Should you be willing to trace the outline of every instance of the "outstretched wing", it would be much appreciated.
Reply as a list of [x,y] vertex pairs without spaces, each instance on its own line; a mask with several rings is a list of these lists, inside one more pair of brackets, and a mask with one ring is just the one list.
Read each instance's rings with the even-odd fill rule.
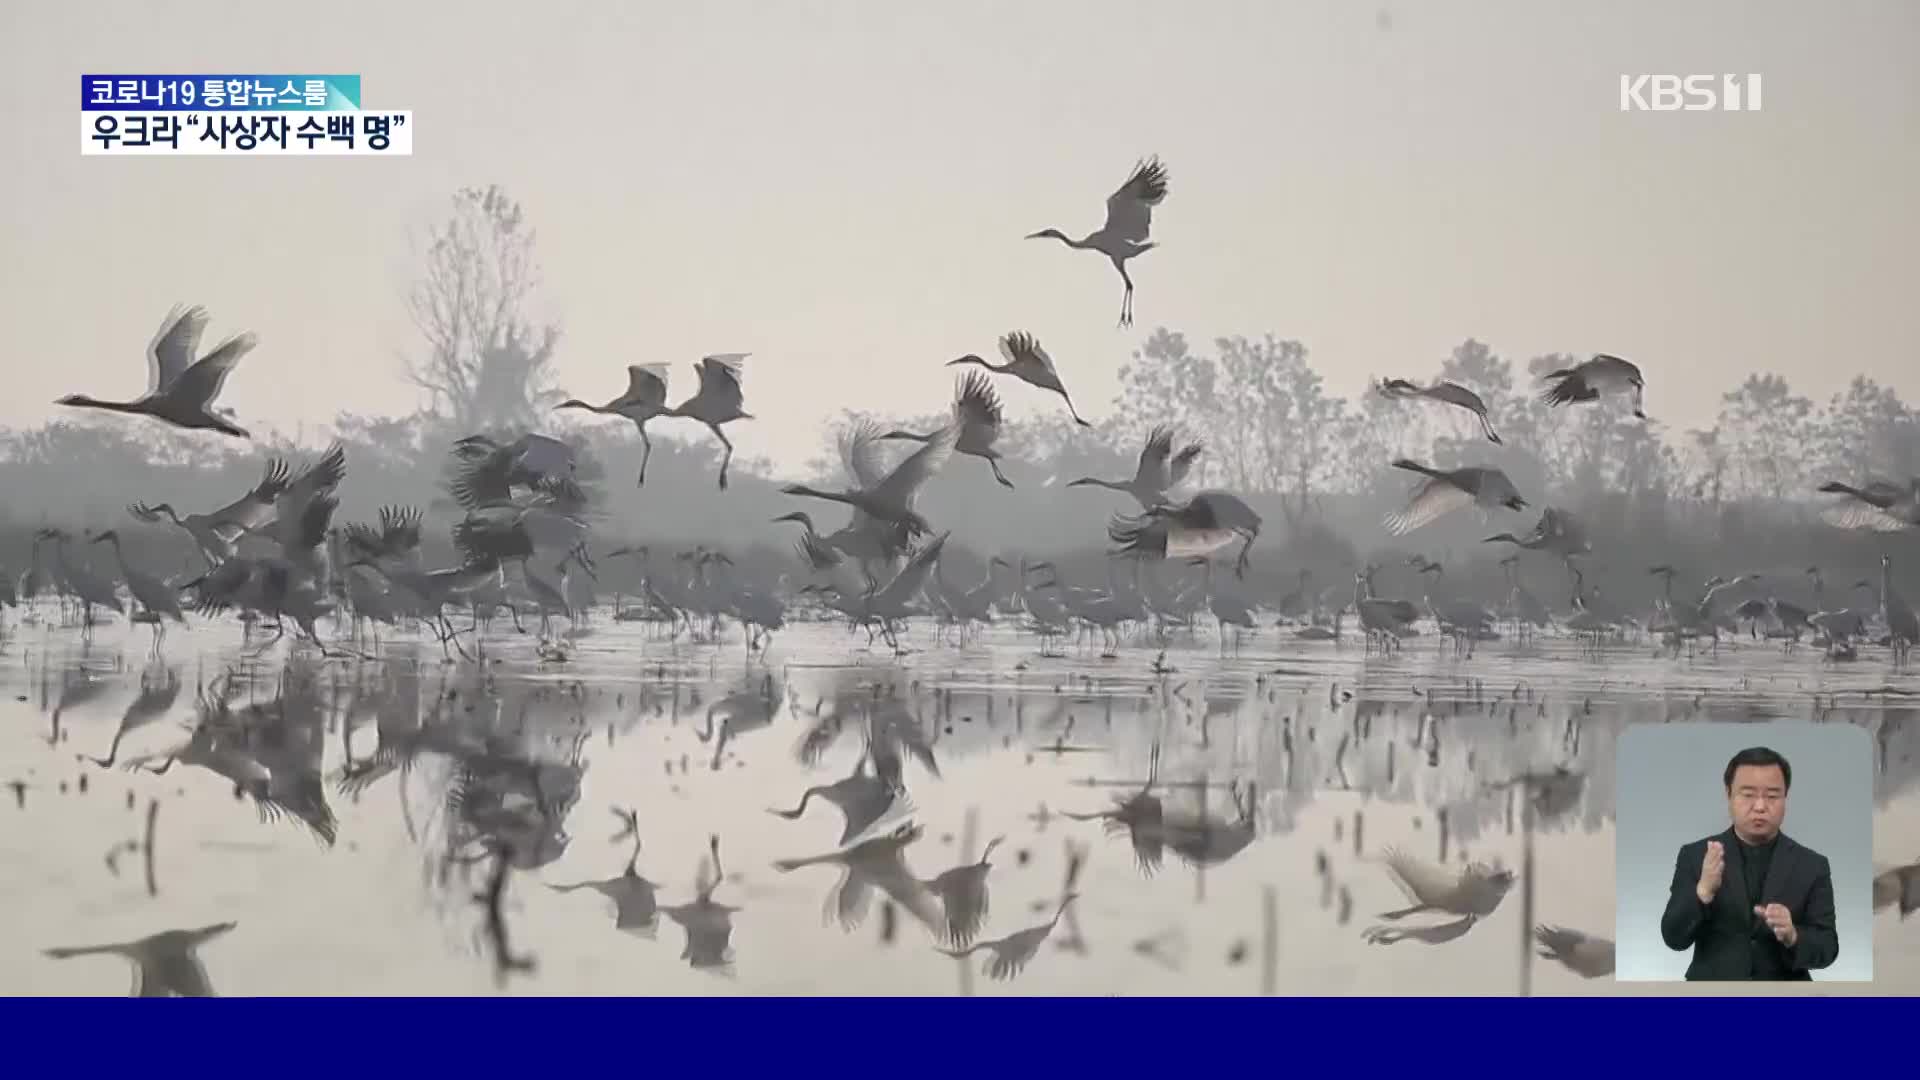
[[239,499],[208,514],[216,530],[228,535],[229,539],[243,531],[254,531],[262,528],[273,519],[275,503],[290,483],[290,472],[285,460],[275,457],[266,462],[262,479],[253,489]]
[[1393,535],[1403,535],[1422,527],[1447,514],[1474,505],[1474,499],[1471,494],[1440,478],[1427,478],[1416,485],[1407,507],[1403,510],[1387,516],[1384,524]]
[[191,366],[196,359],[199,342],[209,318],[206,309],[198,305],[184,309],[177,305],[170,311],[149,347],[149,394],[162,391]]
[[981,371],[971,370],[962,374],[957,382],[953,416],[965,427],[974,428],[995,429],[1001,426],[1003,418],[1002,405],[989,379]]
[[1152,430],[1138,458],[1136,480],[1143,486],[1156,491],[1163,491],[1172,484],[1169,462],[1172,452],[1173,431],[1169,425],[1159,425]]
[[1060,385],[1057,370],[1051,358],[1032,334],[1025,331],[1013,331],[1002,337],[998,344],[1003,358],[1015,367],[1017,376],[1044,388],[1057,389]]
[[960,431],[960,425],[950,424],[931,435],[923,445],[900,462],[872,493],[879,498],[897,505],[911,505],[916,493],[952,456]]
[[700,383],[699,396],[721,405],[728,405],[738,410],[742,405],[741,377],[743,362],[750,354],[743,353],[709,355],[697,363]]
[[1184,447],[1173,456],[1169,469],[1169,487],[1179,486],[1190,473],[1193,467],[1205,451],[1202,443],[1193,443]]
[[1483,399],[1476,393],[1468,388],[1452,382],[1442,382],[1427,390],[1427,396],[1434,400],[1464,408],[1483,417],[1487,415],[1487,407]]
[[1389,848],[1384,855],[1385,867],[1396,886],[1414,903],[1443,906],[1457,883],[1454,877],[1441,868],[1423,862],[1397,849]]
[[217,398],[229,376],[242,358],[257,345],[257,338],[252,332],[243,332],[228,339],[205,357],[184,370],[167,384],[165,393],[185,404],[205,409]]
[[1902,531],[1913,528],[1911,524],[1888,512],[1872,505],[1849,498],[1848,500],[1822,511],[1821,516],[1827,523],[1838,528],[1887,532]]
[[879,452],[880,429],[871,419],[859,418],[849,423],[838,436],[838,448],[843,464],[858,490],[871,491],[878,487],[885,477]]
[[628,365],[629,387],[617,404],[615,408],[627,408],[636,407],[648,411],[655,411],[665,407],[668,388],[669,370],[667,364],[649,364],[645,365]]
[[1160,203],[1167,195],[1167,171],[1156,156],[1137,164],[1129,178],[1107,199],[1107,219],[1104,231],[1110,236],[1143,244],[1149,236],[1152,208]]

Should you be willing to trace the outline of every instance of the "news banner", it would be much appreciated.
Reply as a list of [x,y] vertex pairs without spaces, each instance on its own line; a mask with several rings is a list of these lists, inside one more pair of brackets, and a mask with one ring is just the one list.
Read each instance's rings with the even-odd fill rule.
[[173,154],[184,155],[372,155],[407,156],[412,154],[412,111],[403,109],[362,109],[359,75],[87,75],[82,76],[82,154],[89,155]]

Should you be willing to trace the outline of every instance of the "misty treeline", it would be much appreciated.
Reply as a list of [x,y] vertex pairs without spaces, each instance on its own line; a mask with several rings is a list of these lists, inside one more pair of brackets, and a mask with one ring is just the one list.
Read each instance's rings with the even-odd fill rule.
[[[1044,401],[1038,417],[1008,422],[999,444],[1011,490],[996,483],[984,461],[957,455],[922,494],[921,508],[939,529],[952,529],[956,571],[975,578],[984,553],[1057,558],[1068,579],[1098,584],[1109,515],[1135,510],[1127,495],[1065,484],[1084,475],[1118,481],[1130,475],[1147,431],[1164,422],[1205,445],[1198,482],[1242,494],[1267,518],[1248,579],[1262,593],[1291,588],[1306,569],[1319,587],[1344,596],[1363,561],[1381,564],[1380,590],[1388,595],[1420,588],[1404,563],[1415,552],[1446,564],[1451,588],[1498,583],[1507,546],[1481,542],[1495,532],[1527,533],[1546,504],[1575,510],[1594,537],[1586,577],[1623,601],[1651,597],[1650,564],[1673,563],[1693,585],[1716,573],[1763,572],[1784,595],[1808,596],[1804,569],[1821,564],[1841,592],[1877,572],[1880,552],[1920,554],[1905,538],[1845,533],[1819,522],[1818,482],[1920,474],[1920,410],[1865,376],[1822,403],[1796,392],[1783,376],[1757,373],[1726,392],[1712,427],[1677,432],[1613,403],[1551,411],[1538,399],[1539,376],[1581,358],[1550,354],[1516,362],[1471,339],[1429,365],[1377,373],[1417,380],[1454,379],[1482,395],[1503,444],[1488,443],[1469,414],[1432,403],[1329,394],[1305,344],[1276,337],[1223,337],[1202,348],[1177,331],[1156,329],[1120,371],[1121,392],[1104,421],[1081,429],[1051,397],[1009,380],[995,380],[1004,401]],[[833,448],[848,424],[868,419],[888,430],[930,431],[947,421],[947,386],[915,417],[847,411],[823,424],[820,456],[783,478],[768,461],[736,458],[730,490],[716,490],[719,444],[697,423],[661,417],[648,426],[654,447],[645,488],[636,487],[642,447],[631,421],[555,407],[572,395],[600,405],[625,385],[619,366],[570,395],[554,384],[562,328],[532,314],[539,282],[534,235],[518,202],[493,187],[456,192],[449,214],[415,244],[419,275],[404,300],[420,334],[405,368],[422,401],[408,416],[338,415],[322,429],[259,433],[251,444],[114,417],[62,415],[37,428],[0,431],[0,564],[22,566],[34,526],[144,531],[123,509],[130,502],[168,502],[183,514],[224,505],[255,483],[269,454],[305,460],[334,438],[345,444],[350,472],[335,521],[370,520],[382,504],[418,504],[429,511],[431,550],[444,558],[454,511],[441,488],[449,444],[465,434],[543,431],[579,445],[583,480],[599,493],[598,548],[645,540],[680,549],[701,542],[747,560],[761,577],[792,570],[797,527],[770,519],[799,508],[827,531],[845,521],[844,507],[779,495],[783,480],[846,481]],[[1504,469],[1534,506],[1484,523],[1464,512],[1397,540],[1379,522],[1404,499],[1413,477],[1388,465],[1402,455],[1439,465],[1490,464]],[[1529,554],[1521,562],[1530,586],[1566,605],[1567,575],[1553,559]],[[674,400],[692,391],[691,358],[641,357],[672,363]],[[271,340],[240,371],[241,378],[270,377]],[[1648,409],[1658,417],[1662,379],[1649,369]]]

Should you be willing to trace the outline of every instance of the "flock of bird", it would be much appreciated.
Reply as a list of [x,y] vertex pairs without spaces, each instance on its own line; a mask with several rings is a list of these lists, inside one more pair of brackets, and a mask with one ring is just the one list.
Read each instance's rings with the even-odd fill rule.
[[[808,585],[784,597],[728,578],[726,556],[702,549],[677,560],[678,575],[648,575],[647,601],[655,611],[737,616],[750,626],[750,644],[781,626],[786,604],[803,595],[896,643],[900,621],[925,614],[968,625],[1012,606],[1048,632],[1095,626],[1116,644],[1120,626],[1180,610],[1179,599],[1157,602],[1141,579],[1138,561],[1201,569],[1199,594],[1224,628],[1251,629],[1257,603],[1211,573],[1214,554],[1239,541],[1233,576],[1242,580],[1263,520],[1243,497],[1225,490],[1190,490],[1205,447],[1162,425],[1149,435],[1131,478],[1079,478],[1067,486],[1104,488],[1130,496],[1137,513],[1112,513],[1105,529],[1112,556],[1137,560],[1130,589],[1114,578],[1106,592],[1065,587],[1047,563],[1023,564],[1015,581],[952,590],[936,571],[948,539],[917,507],[919,493],[957,454],[985,461],[999,485],[1013,487],[998,463],[1003,409],[991,374],[1057,395],[1083,427],[1057,365],[1035,335],[1019,329],[999,338],[1000,364],[969,353],[947,363],[963,368],[944,427],[918,432],[854,425],[840,440],[844,485],[785,485],[784,495],[848,507],[847,524],[823,534],[803,510],[775,519],[804,527],[798,550]],[[456,602],[484,610],[576,618],[581,610],[569,597],[571,569],[597,575],[587,545],[593,501],[574,481],[574,453],[558,439],[531,431],[511,440],[475,435],[454,444],[449,489],[465,515],[452,528],[458,563],[429,571],[418,563],[422,514],[414,508],[389,507],[379,525],[332,526],[346,464],[339,446],[295,476],[273,462],[259,485],[224,508],[182,515],[165,501],[130,508],[142,523],[170,522],[191,535],[206,571],[183,581],[160,579],[132,563],[116,530],[92,538],[112,545],[118,582],[72,558],[70,532],[49,527],[37,539],[53,551],[47,574],[36,564],[3,600],[29,599],[51,584],[76,600],[87,623],[94,607],[118,608],[122,581],[146,620],[182,620],[187,609],[291,620],[313,641],[315,620],[331,610],[390,624],[397,617],[419,618],[450,644],[459,636],[444,610]],[[208,313],[195,307],[170,312],[149,350],[150,385],[144,397],[123,402],[72,394],[59,404],[146,416],[177,427],[250,437],[215,400],[256,337],[242,332],[199,355]],[[640,486],[652,451],[648,423],[666,417],[704,424],[723,447],[717,486],[725,490],[734,449],[725,427],[745,419],[742,352],[702,357],[694,394],[671,406],[666,365],[630,365],[626,391],[601,404],[571,398],[557,407],[627,419],[643,442]],[[1489,636],[1505,617],[1524,635],[1545,624],[1546,608],[1514,581],[1502,611],[1468,599],[1429,598],[1425,606],[1375,595],[1372,565],[1355,574],[1352,609],[1369,641],[1392,649],[1416,621],[1429,616],[1457,645]],[[1403,458],[1390,465],[1417,476],[1406,505],[1384,521],[1389,533],[1402,537],[1459,511],[1519,512],[1531,505],[1508,476],[1492,464],[1444,468]],[[1149,249],[1152,213],[1168,196],[1168,170],[1156,157],[1141,162],[1108,198],[1105,225],[1077,240],[1055,228],[1028,234],[1106,255],[1125,284],[1120,325],[1131,324],[1134,286],[1126,264]],[[1810,633],[1842,657],[1877,623],[1899,658],[1917,637],[1912,609],[1883,576],[1874,608],[1805,609],[1772,598],[1746,616],[1793,640]],[[1568,512],[1548,506],[1531,534],[1490,537],[1565,560],[1574,584],[1568,630],[1602,637],[1635,620],[1607,609],[1574,562],[1592,549]],[[1541,398],[1551,406],[1588,406],[1623,398],[1642,419],[1645,382],[1639,367],[1615,355],[1598,354],[1546,376]],[[1920,525],[1920,480],[1909,483],[1826,484],[1819,490],[1844,497],[1829,519],[1846,528],[1911,529]],[[1677,641],[1718,636],[1729,624],[1712,606],[1725,589],[1757,578],[1712,579],[1698,601],[1666,602],[1642,628]],[[1484,400],[1468,386],[1390,379],[1376,389],[1389,399],[1435,403],[1473,415],[1490,444],[1501,443]],[[881,449],[893,441],[915,444],[891,465]],[[524,571],[510,592],[502,568],[514,563]],[[1415,567],[1438,583],[1444,568],[1424,562]],[[1304,636],[1325,632],[1321,617]]]

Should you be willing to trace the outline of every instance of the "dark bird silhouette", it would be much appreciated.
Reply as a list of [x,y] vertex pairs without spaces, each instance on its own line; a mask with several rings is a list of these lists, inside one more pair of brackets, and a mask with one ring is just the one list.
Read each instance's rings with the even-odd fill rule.
[[1097,251],[1107,256],[1122,278],[1125,290],[1119,321],[1120,326],[1131,326],[1134,286],[1126,267],[1127,261],[1157,246],[1149,237],[1153,209],[1163,201],[1167,193],[1167,170],[1156,156],[1138,164],[1125,182],[1107,198],[1107,219],[1100,229],[1076,240],[1051,227],[1027,235],[1027,239],[1056,238],[1070,248]]

